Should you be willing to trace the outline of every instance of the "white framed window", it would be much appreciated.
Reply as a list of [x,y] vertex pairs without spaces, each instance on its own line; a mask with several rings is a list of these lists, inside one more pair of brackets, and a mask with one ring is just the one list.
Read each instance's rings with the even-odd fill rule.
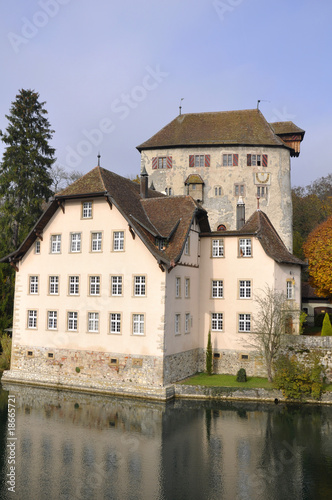
[[240,238],[239,241],[239,256],[242,257],[251,257],[252,255],[252,245],[251,238]]
[[176,277],[175,282],[175,296],[176,298],[180,298],[181,296],[181,279],[180,277]]
[[212,257],[224,257],[224,240],[222,239],[213,239],[212,242]]
[[41,246],[40,244],[40,240],[36,240],[35,243],[35,254],[40,254],[40,250]]
[[145,276],[135,276],[134,279],[134,296],[145,296],[146,294],[146,280]]
[[29,293],[32,294],[38,294],[39,288],[39,281],[38,276],[30,276],[29,279]]
[[69,295],[79,295],[79,276],[69,276]]
[[36,329],[37,327],[37,310],[28,310],[28,312],[27,325],[29,329]]
[[67,314],[67,327],[68,331],[77,331],[78,329],[78,313],[75,311],[69,311]]
[[114,296],[122,296],[122,276],[112,276],[111,279],[111,295]]
[[96,333],[99,332],[99,313],[97,312],[89,312],[88,315],[88,332]]
[[294,284],[293,280],[288,280],[286,284],[286,296],[288,300],[292,300],[294,297]]
[[84,219],[88,219],[92,218],[92,201],[87,201],[82,203],[82,218]]
[[190,313],[186,313],[185,316],[185,333],[189,333],[190,331],[190,324],[191,320],[190,322],[191,316],[190,318]]
[[261,156],[260,154],[251,154],[251,166],[260,166],[262,165],[262,161]]
[[132,315],[132,319],[133,335],[144,335],[145,331],[145,327],[144,314],[138,314],[136,313]]
[[73,253],[77,253],[81,251],[81,233],[71,233],[70,238],[70,252]]
[[124,249],[124,231],[114,231],[113,234],[113,251],[123,251]]
[[90,276],[89,279],[89,295],[100,295],[100,276]]
[[249,280],[239,280],[239,298],[242,299],[246,299],[251,298],[251,281]]
[[61,252],[61,235],[59,234],[54,234],[56,235],[51,235],[51,246],[50,250],[52,254],[62,253]]
[[102,232],[94,232],[92,233],[91,234],[91,251],[94,252],[101,252],[102,248]]
[[239,314],[239,332],[250,332],[251,330],[251,315],[249,314]]
[[48,329],[51,330],[56,330],[57,328],[57,320],[58,318],[57,311],[48,311],[47,314],[47,321]]
[[185,278],[185,298],[189,298],[190,296],[190,278]]
[[52,295],[58,295],[59,291],[59,276],[49,276],[49,294]]
[[110,333],[113,334],[117,334],[121,333],[121,313],[110,313]]
[[179,335],[181,333],[180,331],[181,317],[182,316],[178,313],[175,314],[174,331],[175,335]]
[[185,243],[184,250],[184,255],[189,255],[190,253],[190,236],[188,236]]
[[223,298],[223,280],[212,280],[212,298]]
[[214,331],[223,331],[223,313],[211,313],[211,330]]

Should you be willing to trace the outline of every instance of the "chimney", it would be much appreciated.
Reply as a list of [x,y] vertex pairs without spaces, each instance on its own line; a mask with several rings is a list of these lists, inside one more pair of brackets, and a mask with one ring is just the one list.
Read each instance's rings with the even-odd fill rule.
[[245,205],[243,200],[241,196],[240,196],[237,203],[236,215],[237,221],[237,230],[241,229],[245,223]]
[[146,170],[144,164],[140,175],[140,194],[143,199],[148,198],[148,174]]

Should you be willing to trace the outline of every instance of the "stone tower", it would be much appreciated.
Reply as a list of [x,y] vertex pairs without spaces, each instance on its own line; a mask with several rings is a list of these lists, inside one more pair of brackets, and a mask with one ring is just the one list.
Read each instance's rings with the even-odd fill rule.
[[257,203],[269,217],[289,251],[292,252],[292,212],[290,166],[290,157],[299,155],[300,145],[305,132],[291,122],[268,123],[262,114],[258,109],[236,111],[181,114],[149,139],[137,147],[141,155],[141,159],[156,190],[164,192],[168,195],[190,195],[201,202],[203,207],[208,211],[211,230],[232,230],[239,229],[257,208]]

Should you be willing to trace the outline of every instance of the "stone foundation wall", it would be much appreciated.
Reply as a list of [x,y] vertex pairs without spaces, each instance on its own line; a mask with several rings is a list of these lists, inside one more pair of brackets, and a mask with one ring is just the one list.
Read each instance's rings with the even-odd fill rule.
[[163,386],[163,358],[154,356],[125,355],[118,353],[108,353],[102,352],[46,348],[26,346],[14,346],[12,354],[11,372],[20,373],[27,373],[32,380],[48,380],[60,384],[88,385],[96,381],[107,389],[110,385],[120,383],[131,383],[136,385],[153,386]]
[[168,384],[173,383],[186,378],[193,375],[199,371],[199,353],[200,349],[194,349],[192,350],[183,352],[171,355],[165,356],[164,367],[164,385]]

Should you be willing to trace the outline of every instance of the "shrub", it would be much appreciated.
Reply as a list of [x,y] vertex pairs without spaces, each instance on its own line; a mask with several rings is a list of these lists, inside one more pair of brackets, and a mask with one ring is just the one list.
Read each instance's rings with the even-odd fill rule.
[[325,376],[325,370],[323,366],[320,362],[320,357],[315,353],[309,356],[306,364],[299,362],[295,356],[283,355],[279,356],[274,365],[275,372],[274,383],[275,387],[282,390],[284,396],[289,399],[296,399],[300,400],[309,395],[315,399],[319,399],[323,391]]
[[211,337],[211,333],[209,330],[208,336],[208,340],[206,354],[206,371],[208,375],[212,375],[213,367],[212,348]]
[[237,373],[236,380],[238,382],[245,382],[247,381],[246,370],[244,368],[240,368]]
[[0,370],[7,370],[10,368],[11,350],[12,339],[11,338],[8,334],[2,334],[0,341],[1,345],[0,364]]
[[[316,315],[315,314],[314,321],[314,326],[321,327],[322,327],[323,321],[326,313],[320,313]],[[330,321],[332,320],[332,315],[329,315]]]
[[324,319],[322,325],[321,337],[322,336],[331,336],[332,334],[332,327],[329,315],[327,314],[329,313],[325,313]]

